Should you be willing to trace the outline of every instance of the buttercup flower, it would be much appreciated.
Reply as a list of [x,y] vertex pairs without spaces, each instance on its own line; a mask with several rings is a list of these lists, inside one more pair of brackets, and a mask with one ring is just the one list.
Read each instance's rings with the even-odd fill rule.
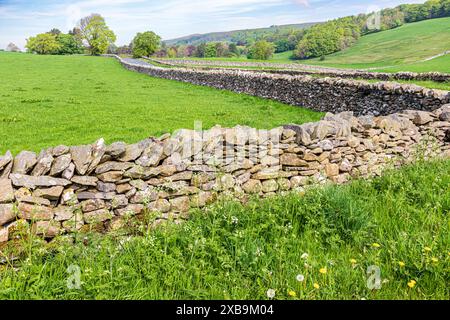
[[266,296],[270,299],[273,299],[274,298],[276,293],[274,289],[269,289],[266,294],[268,295]]
[[326,274],[327,272],[327,268],[322,268],[318,271],[322,274]]
[[355,264],[357,263],[357,260],[355,259],[350,259],[350,263],[354,265]]
[[417,282],[414,280],[412,280],[408,282],[408,287],[412,289],[413,288],[416,286]]
[[403,261],[399,261],[398,263],[401,268],[405,267],[405,263]]
[[315,289],[320,289],[320,285],[318,283],[314,283],[314,285],[313,285]]
[[296,297],[297,296],[295,291],[289,291],[288,294],[290,297]]
[[300,274],[298,276],[297,274],[296,280],[299,282],[303,282],[305,279],[304,275]]
[[376,248],[380,248],[382,246],[378,243],[374,243],[373,242],[372,247]]

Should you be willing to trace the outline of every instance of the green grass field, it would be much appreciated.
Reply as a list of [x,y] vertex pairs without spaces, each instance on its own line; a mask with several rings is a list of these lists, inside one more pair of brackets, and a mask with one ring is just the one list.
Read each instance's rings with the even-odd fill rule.
[[[450,18],[437,19],[427,20],[415,23],[407,24],[396,29],[386,31],[372,34],[362,37],[356,44],[348,49],[326,57],[326,61],[319,61],[319,59],[314,59],[302,61],[302,63],[335,67],[348,68],[383,68],[387,66],[399,65],[398,71],[415,71],[410,69],[408,65],[444,52],[450,49]],[[449,57],[416,66],[416,71],[433,71],[450,72]]]
[[0,90],[0,155],[9,149],[15,152],[26,150],[38,151],[42,148],[61,144],[74,145],[82,143],[91,143],[101,137],[105,138],[107,142],[122,141],[131,143],[145,138],[151,135],[156,135],[182,128],[194,128],[194,120],[201,120],[205,129],[218,124],[225,126],[247,125],[259,128],[270,128],[293,122],[301,123],[318,120],[322,115],[311,111],[260,98],[167,80],[154,78],[126,70],[115,60],[101,57],[73,56],[41,56],[26,54],[16,54],[0,53],[0,76],[2,83]]
[[[372,181],[357,180],[348,185],[322,187],[310,190],[304,196],[296,194],[264,200],[255,199],[245,206],[232,202],[222,202],[207,210],[193,212],[190,220],[182,225],[155,230],[149,229],[147,220],[143,219],[120,232],[103,236],[93,233],[75,235],[75,244],[72,237],[59,238],[46,246],[41,240],[30,238],[13,242],[2,249],[3,257],[21,252],[21,260],[0,266],[0,299],[267,299],[266,293],[270,288],[276,291],[275,299],[450,299],[449,215],[450,211],[450,160],[415,165],[391,172]],[[381,290],[372,290],[367,284],[375,281],[367,276],[367,269],[373,265],[380,269]],[[79,287],[74,279],[77,269],[80,273]]]
[[386,68],[377,69],[374,71],[389,72],[398,72],[402,71],[419,72],[417,73],[423,72],[438,71],[446,73],[450,73],[450,54],[445,55],[428,61],[415,63],[414,63]]
[[[435,71],[439,72],[450,73],[450,54],[424,63],[420,61],[450,50],[450,18],[440,18],[405,25],[395,29],[363,36],[355,45],[343,51],[327,56],[325,62],[318,59],[300,60],[292,60],[293,51],[275,54],[273,58],[267,61],[249,60],[245,56],[238,58],[220,58],[196,59],[203,60],[241,62],[261,62],[306,64],[330,67],[355,69],[376,68],[376,71],[395,72],[401,71],[422,72]],[[196,58],[188,58],[192,60]]]

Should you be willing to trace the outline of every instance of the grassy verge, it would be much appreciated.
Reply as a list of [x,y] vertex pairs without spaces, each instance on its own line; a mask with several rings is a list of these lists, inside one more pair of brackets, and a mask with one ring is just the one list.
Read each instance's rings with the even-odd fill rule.
[[3,81],[0,87],[0,155],[9,149],[15,153],[22,150],[38,151],[43,148],[60,144],[73,145],[92,142],[103,136],[107,142],[122,141],[131,143],[145,138],[151,135],[156,135],[182,128],[194,128],[194,120],[201,120],[205,129],[218,124],[224,126],[247,125],[259,128],[270,128],[291,122],[301,123],[319,120],[322,114],[265,99],[173,81],[155,78],[125,70],[116,60],[99,57],[73,56],[40,56],[28,54],[17,54],[0,52],[0,77]]
[[[421,163],[390,172],[372,181],[358,180],[344,186],[332,186],[310,190],[304,195],[294,194],[261,201],[256,199],[245,206],[232,202],[222,202],[204,212],[193,212],[191,219],[183,225],[149,231],[144,219],[134,232],[141,235],[133,238],[118,234],[99,236],[93,233],[79,236],[73,245],[66,237],[44,247],[39,241],[27,241],[22,261],[10,266],[0,267],[0,299],[266,299],[267,290],[274,289],[278,299],[448,299],[450,275],[449,228],[450,196],[450,160],[427,163]],[[368,289],[367,268],[376,265],[381,273],[381,290]],[[81,278],[80,289],[69,289],[66,282],[72,283],[74,271],[79,269]]]

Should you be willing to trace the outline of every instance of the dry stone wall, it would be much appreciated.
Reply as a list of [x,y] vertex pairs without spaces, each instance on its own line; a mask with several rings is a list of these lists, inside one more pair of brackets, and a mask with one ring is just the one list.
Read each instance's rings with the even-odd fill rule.
[[[400,80],[411,81],[423,81],[446,82],[450,81],[450,73],[432,72],[421,73],[407,72],[388,73],[382,72],[372,72],[361,70],[348,70],[324,67],[298,64],[284,64],[268,63],[246,62],[211,61],[203,60],[167,60],[147,58],[149,61],[153,61],[160,64],[170,66],[196,66],[203,67],[206,65],[213,67],[227,66],[234,67],[248,67],[271,68],[278,68],[276,69],[263,69],[264,72],[269,73],[292,75],[318,75],[324,77],[334,77],[350,79],[358,79],[390,81]],[[259,72],[256,70],[248,69],[249,72]]]
[[366,177],[378,174],[386,167],[406,163],[421,155],[427,156],[436,155],[450,157],[450,104],[431,112],[413,110],[381,117],[367,116],[355,117],[352,112],[326,115],[322,121],[300,125],[288,125],[270,130],[259,130],[247,127],[224,128],[218,127],[200,131],[182,130],[156,138],[149,138],[134,144],[117,142],[107,146],[102,138],[93,144],[69,147],[63,145],[43,150],[39,153],[24,151],[14,156],[9,151],[0,157],[0,244],[17,237],[17,229],[25,229],[49,240],[60,234],[92,230],[112,230],[123,227],[128,218],[154,211],[154,225],[167,221],[180,222],[187,218],[190,209],[203,207],[221,197],[233,197],[244,202],[251,196],[269,197],[278,192],[298,191],[302,192],[305,188],[326,182],[343,183],[354,177]]
[[437,109],[442,105],[450,102],[450,92],[446,91],[424,88],[416,85],[402,84],[390,82],[369,83],[364,81],[360,81],[337,78],[316,78],[309,76],[295,76],[263,73],[235,70],[199,70],[179,68],[160,68],[144,63],[117,57],[124,67],[131,70],[157,77],[213,87],[270,99],[323,112],[335,112],[352,111],[357,115],[386,115],[405,110],[412,109],[430,111]]

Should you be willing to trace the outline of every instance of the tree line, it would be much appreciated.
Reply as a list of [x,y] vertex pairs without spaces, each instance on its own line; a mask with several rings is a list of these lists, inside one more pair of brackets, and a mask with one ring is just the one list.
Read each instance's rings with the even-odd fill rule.
[[304,35],[297,45],[294,54],[294,58],[303,59],[321,57],[343,50],[351,46],[362,36],[370,33],[387,30],[399,27],[406,23],[418,22],[423,20],[450,16],[450,0],[430,0],[422,4],[411,4],[401,5],[395,8],[382,10],[378,15],[379,21],[375,13],[371,14],[363,14],[337,19],[321,24],[316,25],[305,31]]
[[108,53],[131,55],[138,57],[152,56],[173,58],[194,57],[203,58],[226,57],[239,57],[245,54],[249,59],[268,60],[276,53],[294,50],[294,58],[299,59],[322,57],[345,49],[356,43],[361,36],[371,33],[396,28],[404,24],[423,20],[450,16],[450,0],[430,0],[422,4],[411,4],[401,5],[395,8],[385,9],[377,14],[363,14],[341,18],[318,24],[306,29],[270,28],[260,32],[244,31],[234,34],[231,42],[204,42],[197,45],[190,44],[168,45],[161,41],[161,37],[151,31],[142,32],[137,34],[129,45],[118,47],[114,44],[116,40],[116,35],[107,25],[104,18],[98,14],[93,14],[81,19],[74,29],[65,34],[57,29],[28,38],[26,46],[28,52],[40,54],[78,54],[87,53],[93,55]]

